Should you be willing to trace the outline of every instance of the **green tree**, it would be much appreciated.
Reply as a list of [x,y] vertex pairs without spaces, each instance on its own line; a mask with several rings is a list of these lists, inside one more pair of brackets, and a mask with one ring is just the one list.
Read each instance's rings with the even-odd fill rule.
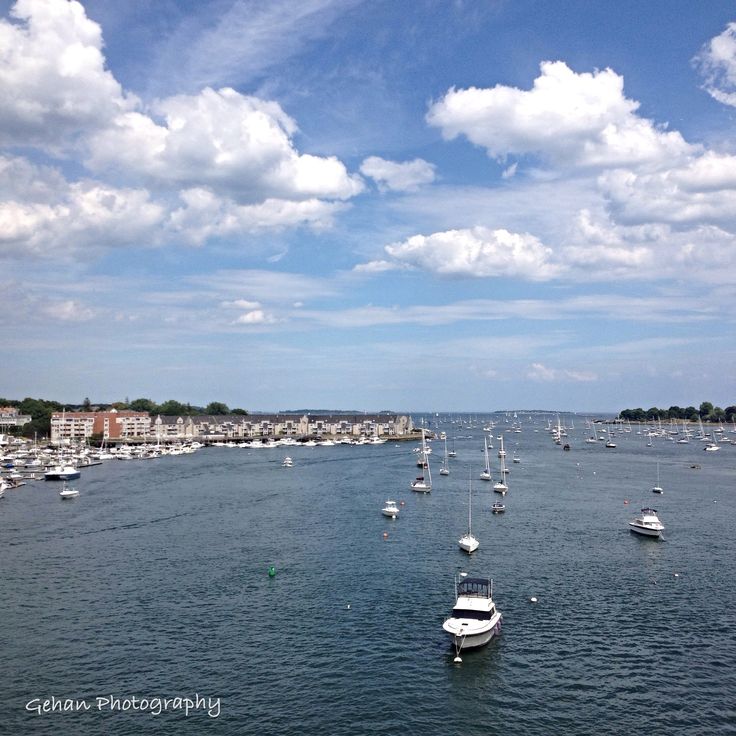
[[701,402],[699,409],[699,416],[705,420],[712,412],[714,407],[712,403],[708,402]]
[[736,422],[736,405],[731,405],[725,408],[726,422]]
[[237,415],[246,416],[248,415],[248,411],[241,408],[236,408],[231,410],[230,414]]
[[147,412],[152,415],[159,413],[159,408],[155,402],[150,399],[144,398],[138,398],[129,403],[129,407],[131,410],[139,412]]
[[181,403],[175,400],[171,399],[161,404],[158,408],[158,413],[169,416],[183,416],[188,414],[187,408]]
[[221,402],[210,402],[205,408],[204,413],[208,415],[226,415],[230,413],[230,411],[227,405]]
[[88,413],[91,409],[91,403],[89,398],[85,397],[82,404],[82,410]]
[[699,414],[697,410],[694,406],[689,406],[683,410],[684,416],[682,417],[693,421],[697,421]]

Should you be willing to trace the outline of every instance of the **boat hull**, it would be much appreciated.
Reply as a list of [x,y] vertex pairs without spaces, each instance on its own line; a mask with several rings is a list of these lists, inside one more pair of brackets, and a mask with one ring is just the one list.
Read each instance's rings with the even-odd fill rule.
[[448,633],[452,641],[453,647],[457,650],[465,650],[477,648],[486,645],[492,638],[500,633],[501,629],[502,617],[498,615],[487,628],[481,631],[466,635],[455,633],[451,628],[447,626],[448,622],[443,625],[444,630]]
[[48,481],[58,480],[60,481],[77,479],[81,477],[81,472],[77,470],[78,471],[60,472],[48,472],[44,474],[44,479]]
[[630,531],[639,534],[643,536],[654,537],[660,537],[662,533],[663,529],[655,529],[644,527],[631,523],[629,525]]

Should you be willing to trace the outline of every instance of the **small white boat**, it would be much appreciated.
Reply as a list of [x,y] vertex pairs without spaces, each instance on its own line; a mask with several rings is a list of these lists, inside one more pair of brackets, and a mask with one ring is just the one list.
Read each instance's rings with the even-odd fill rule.
[[512,459],[513,463],[521,463],[521,459],[514,453],[513,457]]
[[480,474],[480,479],[486,481],[490,481],[492,478],[490,468],[490,464],[488,452],[488,444],[484,438],[484,457],[485,463],[484,470]]
[[459,655],[460,651],[485,645],[496,635],[500,633],[503,615],[498,611],[492,598],[492,580],[482,578],[469,578],[466,573],[460,573],[455,580],[455,592],[456,600],[451,617],[444,621],[443,628],[451,637],[456,653],[455,661],[461,661]]
[[410,486],[411,490],[419,492],[424,492],[426,493],[431,491],[431,477],[428,481],[423,475],[421,476],[417,476],[415,480],[411,482]]
[[491,507],[492,512],[498,514],[496,513],[500,513],[505,512],[506,507],[503,503],[499,502],[494,502]]
[[657,480],[656,485],[652,488],[652,492],[656,494],[663,494],[663,489],[660,485],[659,462],[657,462]]
[[291,457],[287,456],[288,457],[285,457],[282,463],[283,468],[284,467],[293,467],[294,463]]
[[382,515],[395,519],[399,513],[399,509],[395,501],[391,500],[387,500],[384,507],[382,509]]
[[444,441],[444,452],[443,463],[440,469],[440,475],[447,476],[450,474],[449,467],[449,454],[447,448],[447,441],[445,436]]
[[641,514],[631,521],[629,523],[630,530],[642,535],[654,537],[660,537],[665,528],[657,516],[656,510],[651,508],[641,508]]
[[75,498],[79,495],[79,491],[72,487],[67,486],[66,482],[64,482],[62,489],[59,493],[60,499],[65,500]]
[[476,537],[472,534],[472,482],[469,478],[468,521],[468,530],[466,534],[461,537],[458,543],[461,549],[470,554],[476,550],[479,546],[479,542]]
[[712,452],[720,450],[720,448],[717,444],[713,443],[707,445],[703,448],[704,450],[705,451]]

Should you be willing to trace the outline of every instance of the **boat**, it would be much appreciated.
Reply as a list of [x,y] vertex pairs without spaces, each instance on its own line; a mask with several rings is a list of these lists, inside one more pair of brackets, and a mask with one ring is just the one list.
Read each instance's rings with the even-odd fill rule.
[[479,546],[479,542],[476,537],[472,534],[472,482],[469,477],[469,489],[468,512],[468,532],[459,539],[458,544],[461,549],[470,554],[476,550]]
[[439,472],[440,472],[440,475],[447,476],[450,474],[449,467],[449,457],[447,447],[447,441],[445,436],[444,441],[444,453],[443,462]]
[[484,470],[480,474],[480,479],[485,481],[489,481],[492,479],[490,469],[490,464],[488,452],[488,444],[484,437],[484,455],[485,463]]
[[663,489],[660,485],[659,460],[657,463],[657,480],[656,485],[652,488],[652,492],[656,494],[661,494],[663,493]]
[[515,452],[514,453],[512,459],[513,463],[521,463],[521,461],[520,456],[519,458]]
[[395,519],[399,513],[399,509],[395,501],[391,500],[387,500],[384,507],[382,509],[382,515]]
[[605,447],[608,448],[616,448],[617,445],[610,439],[607,442],[606,440]]
[[657,516],[656,509],[648,508],[641,508],[641,514],[631,521],[629,523],[630,530],[642,535],[654,537],[660,537],[665,528]]
[[62,500],[66,500],[70,499],[75,498],[79,495],[79,491],[72,487],[67,486],[66,481],[64,481],[62,489],[59,494]]
[[293,467],[294,464],[292,458],[288,456],[286,456],[283,461],[282,463],[282,467]]
[[720,450],[720,448],[717,444],[713,443],[706,445],[702,450],[712,452]]
[[454,458],[458,455],[455,449],[455,440],[453,437],[453,449],[448,452],[448,456]]
[[506,507],[505,506],[502,502],[494,502],[491,507],[492,512],[498,514],[496,513],[500,513],[505,512]]
[[[499,452],[500,461],[501,465],[501,476],[500,480],[495,483],[494,482],[493,491],[502,495],[506,494],[508,490],[508,486],[506,482],[507,475],[507,470],[505,464],[505,452],[502,456]],[[501,446],[503,446],[503,440],[501,440]]]
[[501,631],[502,615],[497,609],[492,598],[492,579],[467,577],[467,573],[461,572],[455,579],[455,595],[456,601],[450,618],[444,621],[443,628],[451,637],[456,653],[455,662],[461,661],[459,654],[461,650],[479,647],[486,644]]
[[80,470],[72,465],[59,463],[58,465],[50,467],[44,474],[44,479],[48,481],[51,480],[72,480],[80,478],[81,474]]
[[417,476],[414,481],[411,482],[410,486],[411,490],[419,492],[430,492],[432,487],[431,478],[431,473],[426,450],[426,443],[424,430],[422,427],[422,440],[421,457],[425,459],[424,469],[426,469],[427,477],[425,478],[424,474]]

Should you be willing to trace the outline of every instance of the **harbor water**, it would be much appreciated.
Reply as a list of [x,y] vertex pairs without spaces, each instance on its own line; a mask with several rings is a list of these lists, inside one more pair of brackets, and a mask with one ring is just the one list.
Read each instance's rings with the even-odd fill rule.
[[[261,449],[209,447],[190,455],[135,461],[111,461],[82,471],[76,500],[61,501],[58,482],[36,482],[8,492],[0,502],[0,542],[2,546],[0,732],[16,735],[181,734],[312,736],[421,734],[431,736],[667,733],[671,736],[734,733],[736,678],[736,445],[707,453],[695,439],[686,445],[633,432],[617,434],[615,449],[584,442],[590,433],[577,418],[568,453],[553,442],[541,419],[524,416],[519,434],[502,422],[493,430],[492,473],[499,477],[498,436],[504,435],[509,471],[505,514],[492,515],[493,486],[478,479],[483,463],[483,428],[440,424],[457,451],[447,477],[438,474],[444,445],[435,439],[431,459],[433,488],[430,494],[412,493],[408,486],[417,473],[415,443]],[[463,653],[460,665],[441,625],[454,604],[453,578],[458,571],[493,578],[493,597],[503,616],[503,632],[482,649]],[[661,541],[631,534],[627,523],[644,506],[654,506],[666,528]],[[481,546],[469,559],[456,543],[467,529],[468,475],[473,477],[473,530]],[[54,697],[90,705],[38,713],[33,707]],[[404,502],[395,521],[380,514],[386,498]],[[156,698],[208,701],[190,709],[175,701],[155,713]],[[663,495],[653,495],[658,463]],[[133,697],[150,701],[145,709],[130,705]],[[281,467],[287,453],[295,466]]]

